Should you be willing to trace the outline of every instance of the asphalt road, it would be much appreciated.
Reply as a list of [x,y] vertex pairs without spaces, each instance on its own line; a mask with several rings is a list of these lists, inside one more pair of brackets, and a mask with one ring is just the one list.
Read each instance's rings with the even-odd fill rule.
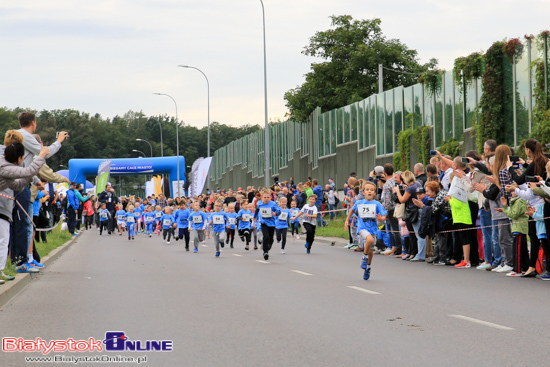
[[[99,236],[99,231],[91,230],[83,233],[68,251],[0,311],[0,334],[4,337],[51,340],[87,340],[91,337],[103,341],[106,331],[124,331],[129,340],[173,340],[173,352],[65,352],[48,354],[70,356],[121,355],[125,357],[147,356],[147,365],[156,366],[509,366],[548,365],[550,356],[549,329],[550,282],[516,278],[474,269],[458,269],[407,262],[375,254],[370,281],[363,281],[359,254],[327,243],[315,243],[310,255],[306,255],[302,240],[288,242],[286,255],[281,254],[275,244],[268,263],[263,262],[261,251],[246,251],[237,237],[234,249],[225,248],[220,258],[215,258],[213,243],[208,240],[198,253],[186,252],[181,241],[167,245],[158,237],[137,236],[135,241],[128,241],[124,235]],[[27,352],[1,352],[0,366],[24,366],[26,357],[40,354]]]

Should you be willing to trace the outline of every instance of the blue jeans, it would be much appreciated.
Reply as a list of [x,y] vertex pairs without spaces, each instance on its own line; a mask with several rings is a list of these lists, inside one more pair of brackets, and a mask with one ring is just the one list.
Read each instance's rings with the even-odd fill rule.
[[337,214],[336,212],[331,212],[336,209],[336,205],[332,204],[328,204],[329,211],[331,211],[330,214],[330,217],[331,221],[332,219],[333,221]]
[[321,205],[315,204],[316,207],[318,211],[317,218],[317,226],[318,228],[322,226],[326,226],[327,224],[327,222],[323,220],[323,219],[320,213],[319,213],[321,210]]
[[412,224],[416,234],[417,238],[418,248],[418,252],[416,256],[415,257],[419,259],[425,259],[426,255],[426,238],[422,238],[418,235],[420,226],[420,219],[415,222]]
[[491,212],[484,209],[480,209],[479,214],[480,212],[480,223],[482,227],[486,227],[488,228],[482,228],[483,239],[484,247],[484,258],[486,263],[491,263],[493,259],[493,250],[492,227],[487,227],[492,224],[492,217]]
[[502,262],[501,249],[499,243],[499,232],[498,221],[496,220],[492,220],[492,245],[493,255],[494,261],[490,264],[494,265],[498,265]]

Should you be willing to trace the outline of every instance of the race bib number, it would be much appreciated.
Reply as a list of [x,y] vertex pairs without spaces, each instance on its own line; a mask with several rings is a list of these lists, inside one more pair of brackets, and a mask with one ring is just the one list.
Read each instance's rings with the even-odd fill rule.
[[133,216],[127,216],[127,218],[126,218],[128,223],[134,223],[135,221],[135,217]]
[[158,218],[162,217],[162,213],[159,212],[155,214],[155,217]]
[[146,221],[149,222],[151,222],[155,219],[153,217],[149,216],[150,217],[146,217]]
[[105,213],[102,213],[101,216],[101,218],[106,218],[109,216]]
[[220,215],[217,215],[213,216],[213,224],[218,225],[223,225],[224,223],[224,217]]
[[166,226],[170,226],[172,223],[173,222],[169,219],[165,219],[164,221],[163,219],[163,225]]
[[229,223],[230,225],[234,225],[236,222],[236,218],[229,218]]
[[270,218],[272,217],[272,213],[271,208],[260,208],[260,213],[263,219],[264,218]]
[[201,224],[203,221],[202,216],[193,216],[193,223],[196,224]]
[[375,218],[376,214],[376,205],[374,204],[361,204],[357,206],[358,212],[358,214],[361,219],[371,219]]
[[292,217],[296,217],[299,213],[299,210],[293,210],[291,211]]
[[247,222],[251,221],[250,220],[250,215],[248,214],[244,214],[242,217],[242,221]]
[[288,213],[286,212],[281,212],[281,214],[279,216],[279,220],[282,221],[286,221],[288,218]]
[[124,220],[124,216],[123,215],[119,215],[118,214],[117,219],[123,221]]

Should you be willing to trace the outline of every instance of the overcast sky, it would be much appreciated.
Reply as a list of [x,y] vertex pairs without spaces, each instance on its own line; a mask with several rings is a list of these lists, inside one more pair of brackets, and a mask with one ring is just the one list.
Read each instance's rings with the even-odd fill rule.
[[[188,64],[201,69],[210,79],[211,120],[236,126],[247,124],[264,124],[262,13],[260,0],[102,0],[86,1],[64,0],[1,0],[0,5],[0,105],[10,108],[25,107],[36,109],[74,109],[111,118],[131,110],[140,111],[147,115],[165,114],[175,115],[174,103],[165,96],[153,96],[154,92],[169,93],[177,102],[180,121],[200,127],[207,124],[207,92],[205,78],[196,70],[177,68],[177,64]],[[423,0],[363,1],[349,0],[264,0],[266,13],[269,119],[283,119],[286,112],[284,93],[302,83],[313,59],[305,56],[301,52],[311,36],[330,27],[329,15],[350,14],[356,19],[382,18],[382,31],[389,38],[396,38],[419,52],[420,61],[426,62],[433,57],[439,59],[441,68],[450,70],[456,57],[487,49],[494,41],[537,33],[550,27],[550,0],[500,1],[478,0],[447,1]]]

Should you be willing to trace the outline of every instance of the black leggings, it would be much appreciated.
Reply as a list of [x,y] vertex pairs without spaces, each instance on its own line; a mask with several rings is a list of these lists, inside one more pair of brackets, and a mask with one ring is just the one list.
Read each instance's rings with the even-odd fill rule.
[[179,228],[178,231],[178,239],[181,239],[185,238],[185,245],[187,249],[189,247],[190,235],[188,228]]
[[[540,239],[537,237],[536,230],[536,223],[531,216],[528,221],[529,230],[529,234],[531,245],[530,257],[529,266],[535,268],[538,258],[539,251],[541,243]],[[546,250],[545,253],[546,255]]]
[[239,236],[244,238],[246,242],[246,246],[248,247],[250,243],[251,239],[251,230],[247,229],[242,229],[244,230],[238,230]]
[[306,231],[306,244],[308,245],[308,249],[311,249],[315,236],[316,226],[309,223],[304,223],[304,227]]
[[173,228],[169,228],[167,229],[163,229],[163,239],[165,239],[169,242],[173,233]]
[[261,226],[263,236],[262,245],[264,253],[268,253],[272,246],[274,238],[275,227],[271,227],[266,225],[262,223]]
[[229,242],[232,248],[235,236],[235,229],[226,229],[227,236],[226,240],[226,244],[229,244]]
[[284,251],[286,243],[287,233],[288,228],[283,228],[281,229],[277,229],[276,232],[277,242],[281,242],[282,240],[281,249],[283,249]]
[[405,221],[407,229],[409,230],[409,244],[407,250],[407,254],[416,256],[418,252],[418,248],[417,239],[413,225],[409,221]]

